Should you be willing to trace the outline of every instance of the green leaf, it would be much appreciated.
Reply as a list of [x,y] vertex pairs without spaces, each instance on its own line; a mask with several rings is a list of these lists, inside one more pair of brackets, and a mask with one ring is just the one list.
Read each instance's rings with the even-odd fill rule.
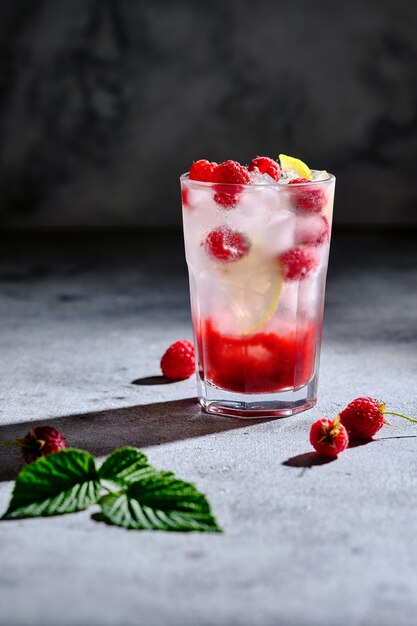
[[99,477],[104,480],[111,481],[119,485],[126,486],[147,475],[155,472],[154,468],[149,465],[146,455],[139,450],[132,447],[127,447],[116,450],[110,454],[99,469]]
[[187,531],[208,531],[221,532],[211,512],[209,503],[204,495],[198,491],[194,485],[177,479],[171,472],[156,472],[133,483],[124,491],[118,494],[109,494],[100,499],[103,518],[109,523],[129,529],[146,530]]
[[99,500],[101,488],[95,463],[94,457],[83,451],[70,449],[60,451],[29,464],[20,472],[16,480],[9,507],[3,518],[13,518],[32,517],[56,515],[83,510]]

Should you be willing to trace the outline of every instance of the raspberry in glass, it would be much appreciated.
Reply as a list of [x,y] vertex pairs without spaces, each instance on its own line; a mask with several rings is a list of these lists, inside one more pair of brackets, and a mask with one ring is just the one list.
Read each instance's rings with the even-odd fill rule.
[[268,157],[257,157],[251,161],[248,167],[249,171],[258,171],[262,174],[267,174],[276,181],[278,181],[281,175],[281,170],[279,164],[274,160]]
[[224,208],[233,208],[238,204],[239,198],[239,193],[242,189],[240,185],[250,183],[250,178],[249,173],[246,167],[233,160],[228,160],[218,165],[214,170],[212,176],[212,182],[218,183],[215,187],[215,193],[214,198],[215,202]]
[[327,200],[325,192],[318,186],[307,179],[301,178],[297,178],[289,181],[289,185],[295,185],[291,195],[291,202],[293,207],[298,211],[302,213],[319,213],[324,207]]
[[321,245],[321,244],[330,240],[330,226],[327,218],[323,215],[312,215],[310,216],[299,216],[295,231],[295,237],[297,244]]
[[222,226],[210,232],[207,236],[204,242],[204,247],[209,256],[221,262],[230,262],[237,261],[248,253],[250,248],[250,242],[246,235],[227,226]]
[[214,169],[217,167],[217,163],[213,162],[209,162],[208,160],[202,159],[193,163],[190,168],[189,177],[190,180],[195,180],[203,182],[211,182]]
[[284,280],[289,281],[302,280],[306,278],[318,267],[319,261],[318,255],[316,249],[312,246],[297,246],[284,253],[279,257],[281,265]]

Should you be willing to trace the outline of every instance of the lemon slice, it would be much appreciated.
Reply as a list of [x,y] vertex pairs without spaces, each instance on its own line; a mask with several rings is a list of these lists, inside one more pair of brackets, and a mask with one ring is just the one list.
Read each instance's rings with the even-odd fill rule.
[[297,173],[299,177],[309,179],[307,180],[312,180],[313,177],[310,169],[304,162],[299,159],[289,156],[280,153],[279,157],[281,168],[285,171],[293,171]]
[[264,256],[256,246],[252,246],[251,252],[240,260],[226,266],[222,265],[217,268],[220,274],[220,279],[222,290],[230,304],[230,308],[236,320],[238,332],[242,335],[249,335],[263,327],[270,319],[276,310],[282,288],[282,276],[280,266],[276,258]]

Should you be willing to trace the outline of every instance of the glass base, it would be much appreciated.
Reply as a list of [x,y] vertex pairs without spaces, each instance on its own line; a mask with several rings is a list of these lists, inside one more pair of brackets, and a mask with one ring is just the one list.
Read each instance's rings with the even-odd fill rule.
[[206,413],[246,419],[252,419],[274,417],[278,418],[291,416],[314,407],[316,403],[317,377],[314,377],[308,384],[297,390],[290,389],[279,392],[259,394],[246,394],[230,392],[220,389],[204,381],[199,380],[199,402]]

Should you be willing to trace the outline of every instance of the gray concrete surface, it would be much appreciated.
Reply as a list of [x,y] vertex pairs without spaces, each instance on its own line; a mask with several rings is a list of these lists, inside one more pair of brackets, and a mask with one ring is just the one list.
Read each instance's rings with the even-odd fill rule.
[[[334,414],[352,398],[367,393],[381,398],[402,412],[416,415],[417,259],[414,237],[342,235],[334,237],[328,288],[318,407],[294,418],[253,423],[201,415],[194,399],[194,381],[160,385],[158,365],[162,350],[174,339],[190,336],[186,275],[179,237],[80,240],[73,243],[62,240],[3,239],[0,255],[1,387],[0,440],[24,435],[31,424],[49,422],[63,430],[70,444],[103,455],[115,447],[129,443],[145,449],[152,462],[198,484],[210,497],[216,514],[225,531],[223,535],[131,532],[93,522],[89,511],[65,517],[0,523],[0,622],[2,626],[308,626],[414,626],[417,604],[416,472],[417,428],[393,418],[393,428],[385,427],[371,444],[350,448],[335,462],[314,465],[308,441],[309,424],[320,416]],[[19,462],[14,449],[0,450],[0,512],[6,508]]]

